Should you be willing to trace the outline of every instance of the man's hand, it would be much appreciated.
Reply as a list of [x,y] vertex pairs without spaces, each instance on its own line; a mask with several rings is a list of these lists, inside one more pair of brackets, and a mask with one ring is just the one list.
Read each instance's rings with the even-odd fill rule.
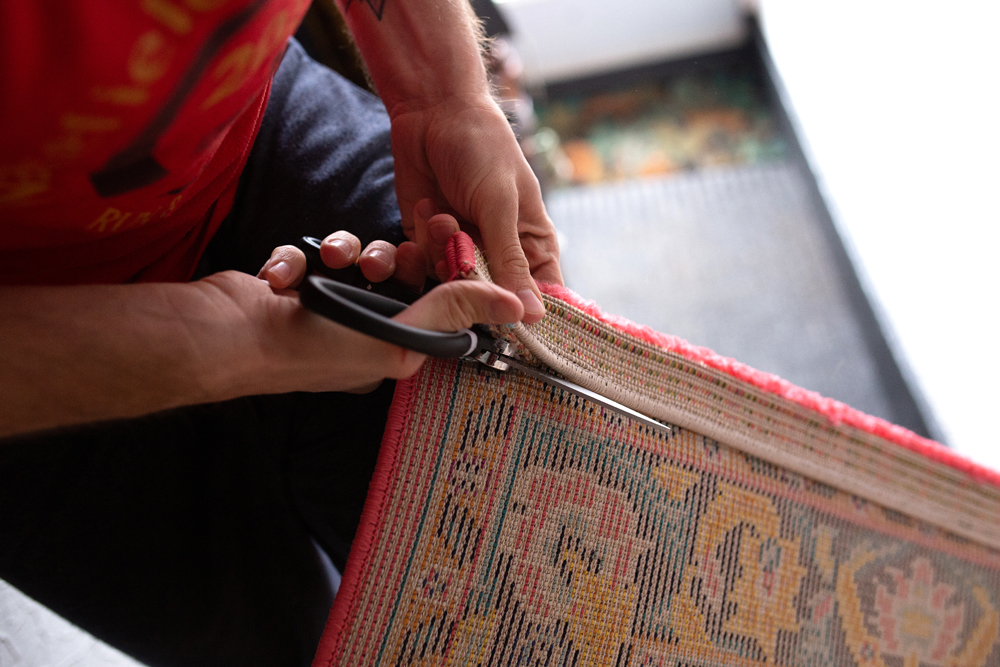
[[[400,378],[412,375],[424,361],[424,356],[357,333],[339,325],[327,326],[308,316],[303,326],[286,310],[300,308],[295,293],[288,290],[299,285],[306,275],[306,258],[299,248],[288,245],[276,248],[258,274],[257,284],[250,286],[241,274],[220,274],[201,281],[215,285],[237,303],[250,304],[253,312],[261,310],[253,304],[257,297],[247,294],[247,289],[262,290],[265,281],[275,295],[286,297],[276,301],[264,298],[266,315],[250,316],[251,320],[263,323],[266,331],[268,323],[286,323],[269,334],[298,354],[313,347],[316,351],[307,355],[309,366],[296,372],[299,389],[350,391],[370,391],[385,377]],[[448,283],[437,287],[395,318],[401,322],[429,330],[448,331],[469,327],[475,323],[509,323],[519,321],[525,315],[520,299],[505,289],[483,282],[472,281]],[[415,291],[421,291],[426,275],[426,256],[417,243],[405,242],[397,248],[384,241],[373,241],[362,253],[360,241],[349,232],[340,231],[327,236],[320,245],[320,254],[325,264],[336,270],[357,263],[368,281],[379,282],[392,278]],[[459,227],[453,216],[442,214],[433,217],[434,233],[450,237]],[[417,226],[421,237],[429,237],[422,220]],[[272,362],[283,368],[285,361]]]
[[338,1],[390,116],[397,194],[405,229],[427,254],[428,266],[433,269],[443,255],[444,239],[422,237],[416,219],[429,222],[436,212],[453,213],[485,251],[495,282],[517,294],[526,309],[525,322],[536,322],[545,315],[533,278],[561,284],[555,232],[543,206],[540,189],[503,114],[491,96],[479,45],[477,20],[466,0],[411,0],[379,4],[379,11],[372,11],[372,4]]
[[[294,292],[272,289],[267,282],[236,272],[223,272],[198,281],[203,289],[209,290],[220,312],[229,314],[226,319],[245,321],[247,326],[231,332],[234,337],[229,343],[232,349],[245,350],[243,364],[257,379],[241,393],[281,393],[291,391],[369,391],[385,378],[405,378],[415,373],[426,359],[424,355],[395,346],[354,331],[305,310]],[[515,295],[496,285],[481,281],[456,281],[436,287],[394,318],[399,322],[427,330],[450,331],[469,327],[476,323],[513,323],[523,318],[523,307]],[[216,390],[224,393],[228,387],[242,385],[227,377]]]
[[489,96],[475,98],[453,98],[425,108],[407,109],[401,104],[392,111],[392,138],[397,196],[403,217],[404,232],[424,249],[432,267],[442,260],[448,236],[433,234],[437,226],[425,224],[441,210],[453,213],[484,250],[495,282],[516,293],[525,307],[525,321],[536,322],[545,314],[533,279],[562,284],[555,230],[545,210],[538,183],[518,145],[505,116]]
[[[413,374],[425,360],[422,355],[370,338],[305,310],[291,288],[305,275],[305,257],[292,246],[278,247],[261,272],[265,280],[229,270],[192,283],[0,288],[0,410],[0,437],[100,420],[132,417],[169,408],[251,395],[299,391],[364,391],[372,388],[385,377],[400,378]],[[478,323],[513,323],[525,316],[521,302],[512,292],[483,281],[458,281],[436,287],[395,318],[400,322],[429,330],[454,330]],[[392,276],[419,291],[424,281],[426,262],[422,250],[414,243],[405,243],[398,249],[384,242],[375,242],[362,253],[357,238],[342,232],[327,237],[321,250],[325,262],[338,269],[356,261],[370,281]],[[436,222],[457,231],[457,221],[442,214]]]

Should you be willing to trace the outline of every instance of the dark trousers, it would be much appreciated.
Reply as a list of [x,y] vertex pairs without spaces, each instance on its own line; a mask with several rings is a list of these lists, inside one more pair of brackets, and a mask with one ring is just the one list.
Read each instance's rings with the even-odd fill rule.
[[[387,382],[370,395],[300,394],[249,397],[0,442],[0,577],[87,631],[149,665],[306,665],[310,663],[333,599],[317,543],[342,571],[375,463],[394,384]],[[380,101],[310,60],[292,41],[274,81],[263,125],[243,175],[235,207],[199,265],[199,276],[228,268],[256,273],[273,248],[303,235],[321,236],[348,228],[365,242],[378,238],[402,240],[393,186],[387,117]]]

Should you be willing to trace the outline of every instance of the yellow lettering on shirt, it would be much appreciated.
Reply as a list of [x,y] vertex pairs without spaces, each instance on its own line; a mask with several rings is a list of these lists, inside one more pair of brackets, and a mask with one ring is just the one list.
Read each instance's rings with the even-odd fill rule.
[[149,211],[145,211],[138,214],[130,226],[133,227],[139,227],[145,225],[152,217],[153,213]]
[[179,35],[185,35],[190,32],[193,26],[193,21],[191,17],[186,11],[169,0],[140,0],[140,6],[143,11]]
[[128,71],[134,82],[141,84],[149,84],[157,80],[167,72],[174,54],[174,48],[159,30],[150,30],[139,37],[134,44],[128,59]]
[[87,226],[87,231],[95,231],[98,233],[104,233],[108,225],[112,223],[116,223],[116,227],[128,217],[131,213],[126,213],[114,207],[108,207],[100,216]]
[[15,165],[6,165],[0,166],[0,204],[17,204],[30,197],[48,191],[51,177],[50,171],[42,165],[36,162],[28,162]]
[[212,92],[201,106],[202,110],[209,108],[238,90],[245,82],[250,70],[249,64],[253,58],[255,48],[253,44],[244,44],[228,53],[216,66],[213,71],[213,79],[224,79]]
[[185,0],[185,4],[191,9],[195,11],[202,12],[212,11],[212,10],[217,9],[228,2],[228,0]]
[[139,106],[147,102],[149,98],[149,94],[147,90],[143,88],[132,86],[102,86],[98,85],[91,88],[91,95],[94,100],[99,102],[112,104],[120,106]]
[[251,67],[251,72],[255,72],[283,47],[291,31],[288,11],[279,11],[269,23],[256,44],[255,57]]
[[212,79],[222,80],[201,105],[202,111],[209,108],[238,90],[281,48],[289,33],[289,17],[288,12],[282,11],[275,15],[256,43],[246,43],[236,47],[223,57],[212,71]]
[[160,217],[166,217],[173,213],[176,209],[182,200],[184,194],[178,194],[172,199],[165,212]]
[[63,114],[60,118],[60,124],[63,132],[43,142],[41,149],[48,159],[60,162],[75,160],[85,149],[86,135],[92,135],[110,132],[118,129],[122,125],[121,118],[82,114],[69,112]]
[[163,212],[162,206],[154,210],[136,213],[132,211],[123,211],[113,207],[109,207],[85,229],[98,233],[113,233],[144,226],[157,215],[162,219],[175,208],[180,199],[180,194],[171,201],[168,212]]
[[105,117],[71,113],[65,113],[60,119],[63,129],[72,132],[106,132],[115,130],[119,128],[121,124],[121,119],[112,117]]
[[82,151],[84,143],[80,133],[67,133],[47,141],[43,145],[43,151],[47,157],[57,161],[67,161],[72,160],[78,157]]

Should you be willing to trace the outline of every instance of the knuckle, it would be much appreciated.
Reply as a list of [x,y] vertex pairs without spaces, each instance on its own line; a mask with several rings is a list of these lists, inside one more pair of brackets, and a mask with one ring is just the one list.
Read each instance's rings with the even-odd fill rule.
[[499,212],[516,215],[516,210],[518,199],[518,190],[516,184],[507,172],[497,172],[495,165],[489,164],[479,173],[471,192],[471,208],[481,217],[486,217],[492,212]]
[[496,254],[497,262],[502,269],[507,272],[527,272],[529,268],[529,264],[519,242],[515,241],[504,246]]
[[444,324],[449,328],[461,328],[471,326],[474,322],[476,311],[476,304],[469,285],[461,283],[447,283],[441,287],[446,287],[443,303],[444,310],[443,314]]
[[333,241],[339,241],[346,242],[353,250],[355,254],[360,253],[361,249],[361,241],[353,234],[344,230],[339,230],[327,236],[324,240],[324,244],[331,245]]
[[451,283],[454,287],[448,300],[449,311],[448,318],[452,328],[471,327],[479,318],[479,305],[485,301],[484,296],[474,283]]
[[452,328],[459,328],[468,327],[471,323],[471,319],[468,314],[469,306],[467,298],[460,294],[452,296],[448,301],[447,306],[448,307],[447,320]]
[[272,261],[295,261],[300,257],[304,258],[304,255],[301,250],[291,245],[284,245],[278,247],[273,250],[271,257]]
[[359,239],[353,234],[345,230],[339,230],[327,236],[325,240],[330,240],[337,239],[347,241],[351,243],[357,243],[360,245]]

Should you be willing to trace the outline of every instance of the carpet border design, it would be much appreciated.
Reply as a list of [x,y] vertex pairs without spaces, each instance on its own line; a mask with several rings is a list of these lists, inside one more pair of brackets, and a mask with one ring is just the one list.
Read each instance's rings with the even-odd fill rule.
[[376,538],[395,469],[399,447],[412,401],[415,376],[397,381],[374,473],[369,485],[368,493],[340,586],[316,652],[312,667],[322,667],[334,664],[342,648],[340,639],[348,620],[349,613],[356,609],[355,599],[359,591],[360,577]]
[[[989,546],[1000,549],[1000,475],[916,434],[728,359],[620,318],[606,316],[593,304],[564,287],[542,285],[547,317],[536,325],[514,324],[513,335],[534,360],[575,382],[648,415],[707,436],[769,462]],[[762,388],[766,381],[780,389]]]

